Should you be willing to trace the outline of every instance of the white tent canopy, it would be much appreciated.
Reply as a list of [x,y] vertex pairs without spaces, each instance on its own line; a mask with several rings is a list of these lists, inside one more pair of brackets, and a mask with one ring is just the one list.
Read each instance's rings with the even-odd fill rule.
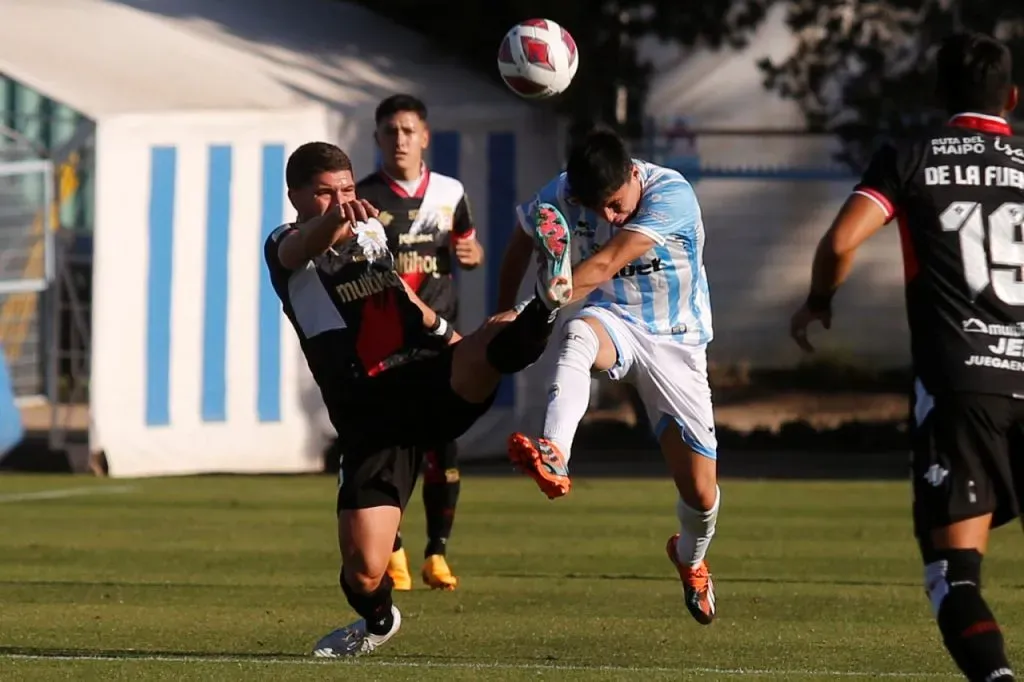
[[530,107],[496,85],[438,55],[423,38],[353,4],[317,0],[0,0],[0,71],[96,119],[127,113],[246,109],[290,109],[314,102],[343,108],[372,107],[383,97],[398,91],[426,94],[439,116],[507,117],[511,111],[522,116]]

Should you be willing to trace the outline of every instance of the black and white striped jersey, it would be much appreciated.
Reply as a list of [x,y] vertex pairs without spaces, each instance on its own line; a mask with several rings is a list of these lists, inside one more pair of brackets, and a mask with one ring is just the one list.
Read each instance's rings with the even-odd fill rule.
[[273,287],[281,301],[284,313],[294,328],[311,372],[328,402],[360,379],[370,377],[408,360],[424,351],[438,348],[439,339],[428,334],[423,325],[422,312],[410,299],[394,266],[394,259],[387,246],[383,228],[377,220],[356,225],[354,237],[337,245],[299,270],[289,270],[282,265],[278,256],[279,242],[297,228],[292,224],[282,225],[266,239],[264,254]]

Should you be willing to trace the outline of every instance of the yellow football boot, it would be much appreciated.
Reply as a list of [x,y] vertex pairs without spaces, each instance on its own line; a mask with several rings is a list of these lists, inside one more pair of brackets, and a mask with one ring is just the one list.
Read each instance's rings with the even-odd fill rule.
[[452,591],[458,586],[458,578],[454,576],[443,555],[435,554],[427,557],[422,568],[422,575],[424,582],[433,589],[439,589],[447,591]]
[[400,591],[408,591],[412,589],[412,578],[409,570],[408,559],[404,547],[392,553],[388,565],[387,572],[393,582],[393,589]]

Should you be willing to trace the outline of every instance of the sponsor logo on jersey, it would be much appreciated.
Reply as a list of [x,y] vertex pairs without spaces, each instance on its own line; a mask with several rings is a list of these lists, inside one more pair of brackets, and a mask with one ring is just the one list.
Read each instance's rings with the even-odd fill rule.
[[989,367],[999,369],[1010,370],[1020,372],[1024,372],[1024,362],[997,357],[976,355],[972,355],[963,363],[967,366]]
[[433,274],[438,272],[438,260],[436,256],[420,254],[414,251],[403,251],[398,254],[396,267],[399,274],[408,274],[412,273],[423,274]]
[[649,276],[654,273],[659,272],[665,269],[662,260],[655,258],[651,262],[637,265],[629,264],[624,267],[617,273],[613,277],[613,279],[634,277],[641,276]]
[[1018,323],[1014,325],[987,324],[976,318],[971,318],[962,322],[962,327],[964,332],[971,333],[984,334],[994,336],[1017,337],[1024,337],[1024,323]]
[[985,138],[981,136],[966,138],[951,137],[953,138],[936,138],[931,141],[932,149],[932,153],[936,155],[948,155],[952,156],[974,154],[983,154],[986,150]]
[[381,211],[377,218],[381,223],[385,227],[389,226],[394,219],[394,215],[387,211]]
[[389,288],[399,288],[403,287],[402,281],[396,272],[389,270],[384,272],[376,272],[364,275],[353,281],[340,284],[336,287],[336,291],[343,303],[348,303],[380,293]]
[[995,150],[1001,152],[1006,156],[1016,163],[1020,164],[1024,164],[1024,149],[1014,147],[1002,139],[997,137],[995,141]]
[[404,233],[399,235],[398,240],[398,245],[413,245],[433,242],[435,239],[435,235],[431,234],[417,233]]
[[1020,357],[1024,356],[1024,339],[1016,338],[1007,338],[1003,337],[998,340],[996,344],[988,346],[988,350],[992,353],[996,355],[1014,357]]

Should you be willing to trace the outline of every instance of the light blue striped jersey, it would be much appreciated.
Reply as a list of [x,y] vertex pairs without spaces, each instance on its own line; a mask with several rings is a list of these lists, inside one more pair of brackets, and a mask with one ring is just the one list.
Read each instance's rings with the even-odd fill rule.
[[606,308],[650,333],[672,335],[685,344],[700,345],[711,342],[713,331],[708,284],[702,258],[705,236],[700,207],[691,184],[677,171],[634,159],[642,187],[638,209],[630,222],[620,228],[616,228],[593,212],[573,203],[568,196],[564,172],[547,184],[528,202],[516,207],[520,225],[524,230],[533,222],[531,217],[538,203],[548,203],[559,208],[572,229],[573,264],[599,250],[619,229],[636,231],[657,242],[648,252],[626,266],[611,280],[603,284],[588,297],[586,304]]

